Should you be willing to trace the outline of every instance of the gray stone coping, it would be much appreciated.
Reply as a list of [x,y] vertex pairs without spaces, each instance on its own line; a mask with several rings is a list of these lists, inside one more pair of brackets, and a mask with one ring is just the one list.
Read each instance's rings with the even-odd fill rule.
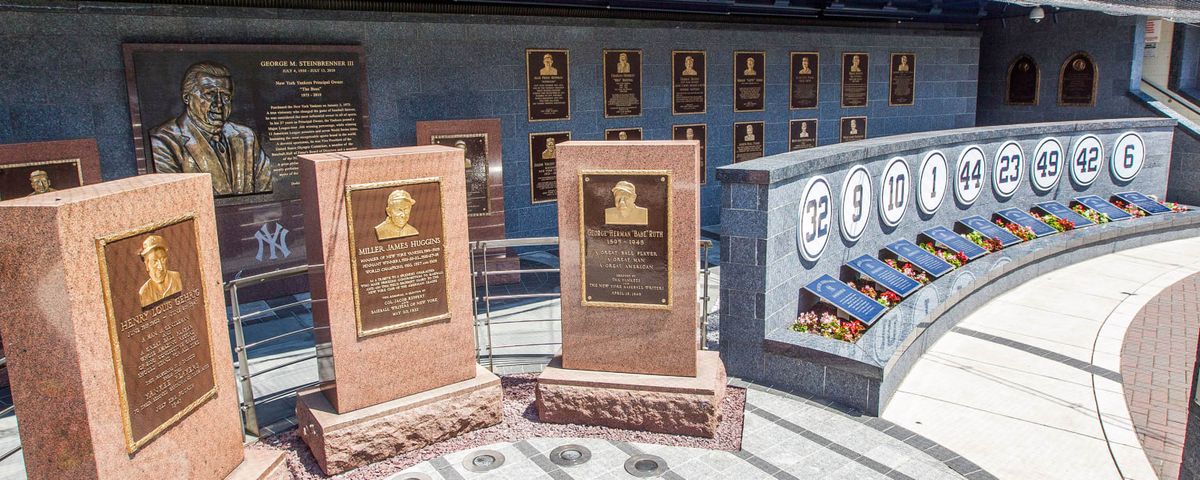
[[1142,118],[1107,119],[981,127],[914,133],[870,139],[842,144],[837,144],[773,155],[745,162],[717,168],[717,180],[723,183],[771,184],[841,166],[847,167],[866,159],[953,144],[1029,136],[1122,129],[1174,128],[1177,123],[1173,118]]
[[[999,281],[1018,283],[1067,265],[1048,261],[1069,254],[1113,244],[1124,239],[1158,236],[1165,233],[1200,230],[1200,211],[1192,211],[1132,219],[1077,229],[1040,238],[985,255],[924,286],[886,313],[855,344],[812,334],[796,332],[789,328],[795,320],[784,318],[767,325],[763,348],[768,352],[838,369],[866,378],[882,380],[902,358],[912,355],[904,363],[909,364],[960,319],[961,315],[944,318],[947,311],[968,300],[977,307],[1005,290],[983,288]],[[932,292],[935,302],[924,304],[919,301]],[[1153,243],[1175,239],[1163,237],[1146,243]],[[889,378],[887,383],[898,384],[900,379]],[[899,368],[905,374],[908,368]]]

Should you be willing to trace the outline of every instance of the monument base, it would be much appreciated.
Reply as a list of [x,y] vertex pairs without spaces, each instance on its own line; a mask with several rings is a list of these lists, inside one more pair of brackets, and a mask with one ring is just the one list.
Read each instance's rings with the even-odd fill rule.
[[244,460],[236,469],[227,476],[224,480],[290,480],[292,476],[285,463],[285,453],[281,451],[252,449],[246,448],[244,452]]
[[475,378],[346,413],[338,414],[320,390],[304,391],[298,398],[296,412],[301,436],[309,447],[322,471],[329,475],[337,474],[460,435],[467,432],[497,424],[503,420],[501,380],[482,366],[478,366]]
[[727,379],[723,363],[716,351],[697,351],[697,375],[693,377],[665,376],[561,369],[561,357],[556,357],[538,378],[536,400],[540,421],[550,423],[568,423],[714,438],[718,428],[720,406],[725,395]]

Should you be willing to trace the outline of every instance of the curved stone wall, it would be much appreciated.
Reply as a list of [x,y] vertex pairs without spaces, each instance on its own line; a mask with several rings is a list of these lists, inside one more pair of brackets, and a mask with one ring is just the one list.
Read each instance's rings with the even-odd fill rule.
[[[975,128],[881,138],[772,156],[718,169],[718,179],[723,183],[722,229],[721,344],[730,374],[837,401],[874,414],[881,409],[918,355],[960,317],[1010,285],[1069,262],[1133,245],[1193,234],[1200,221],[1195,212],[1112,223],[1041,238],[981,257],[922,288],[882,316],[855,344],[792,331],[789,327],[809,300],[800,294],[802,287],[824,274],[838,278],[846,262],[863,254],[878,257],[883,246],[901,238],[916,242],[921,231],[937,226],[953,227],[956,221],[975,214],[988,218],[1005,207],[1027,210],[1037,203],[1055,199],[1065,204],[1075,197],[1095,194],[1107,199],[1111,193],[1134,190],[1161,197],[1165,193],[1174,121],[1161,119],[1120,119]],[[1062,147],[1060,171],[1080,146],[1084,151],[1079,174],[1095,173],[1089,185],[1067,171],[1046,190],[1033,184],[1045,180],[1052,155],[1037,155],[1052,140]],[[939,152],[952,175],[936,183],[935,168]],[[960,158],[981,163],[959,176]],[[1145,152],[1135,176],[1122,168],[1139,160],[1138,149]]]

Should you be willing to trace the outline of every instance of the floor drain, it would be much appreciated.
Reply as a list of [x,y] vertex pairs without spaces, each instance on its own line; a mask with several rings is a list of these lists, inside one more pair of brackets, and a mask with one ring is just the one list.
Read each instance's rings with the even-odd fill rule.
[[550,461],[555,464],[561,466],[573,466],[582,464],[588,462],[591,456],[590,450],[582,445],[568,444],[556,448],[550,452],[549,457]]
[[639,454],[631,457],[625,462],[624,467],[627,473],[636,477],[644,478],[662,475],[667,469],[666,461],[660,457],[646,454]]
[[491,450],[480,450],[465,458],[462,463],[463,467],[469,471],[479,473],[491,471],[502,466],[505,462],[505,458],[503,454],[499,452]]
[[429,475],[422,473],[417,473],[402,473],[399,477],[393,477],[397,480],[434,480]]

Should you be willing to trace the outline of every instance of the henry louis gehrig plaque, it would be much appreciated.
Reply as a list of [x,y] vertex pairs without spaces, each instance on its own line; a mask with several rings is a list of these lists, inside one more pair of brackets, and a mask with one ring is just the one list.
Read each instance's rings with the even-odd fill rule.
[[580,172],[580,233],[582,252],[582,297],[584,306],[608,306],[642,308],[670,308],[671,302],[670,171],[586,170]]
[[745,52],[739,51],[734,53],[733,77],[734,99],[734,112],[740,112],[765,111],[765,52]]
[[470,134],[455,134],[431,135],[431,144],[448,146],[464,150],[466,175],[467,207],[468,216],[485,216],[490,213],[489,204],[489,192],[488,137],[487,133],[474,133]]
[[640,116],[642,112],[642,52],[638,50],[603,50],[603,61],[604,114],[606,118]]
[[706,113],[706,82],[707,74],[706,51],[672,51],[672,112],[677,115]]
[[891,57],[890,73],[889,100],[889,106],[908,106],[915,104],[915,83],[916,61],[915,53],[893,53]]
[[97,239],[97,247],[112,349],[123,419],[127,452],[136,452],[215,395],[217,391],[212,362],[208,321],[205,311],[205,292],[199,257],[199,242],[194,217],[190,215],[179,219]]
[[10,199],[47,193],[61,189],[77,187],[83,184],[83,176],[79,158],[47,161],[0,165],[0,200]]
[[841,106],[845,108],[850,107],[866,107],[868,104],[869,56],[866,52],[843,53],[841,79]]
[[442,188],[440,177],[353,185],[345,187],[358,336],[363,337],[448,319],[447,285]]
[[790,57],[791,66],[790,97],[790,109],[802,109],[817,108],[819,100],[819,52],[791,52]]
[[530,178],[531,200],[533,204],[557,201],[557,167],[556,163],[557,151],[556,145],[570,140],[571,132],[552,132],[548,133],[530,133]]
[[570,104],[569,69],[569,50],[545,49],[526,49],[528,121],[567,120],[571,118]]

